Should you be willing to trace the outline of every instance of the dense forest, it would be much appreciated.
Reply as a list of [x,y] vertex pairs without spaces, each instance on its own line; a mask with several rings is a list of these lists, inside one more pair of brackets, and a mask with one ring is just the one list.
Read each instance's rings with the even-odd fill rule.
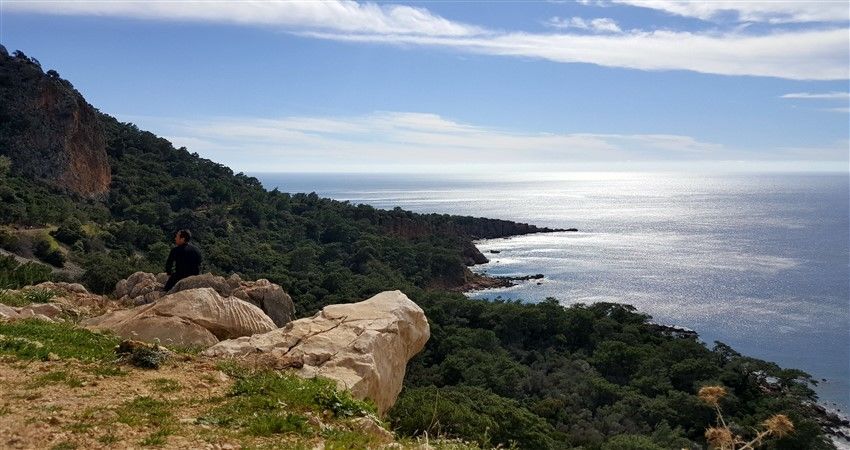
[[[808,404],[815,398],[809,375],[741,355],[720,342],[709,348],[694,338],[665,334],[648,323],[649,317],[628,306],[609,303],[563,307],[557,298],[531,303],[472,300],[446,289],[461,286],[468,279],[469,240],[544,230],[505,221],[380,209],[322,198],[313,193],[293,194],[264,189],[258,180],[201,157],[137,127],[100,113],[112,180],[106,196],[88,197],[71,194],[49,182],[17,171],[9,146],[0,148],[0,244],[9,253],[39,259],[46,265],[18,263],[0,255],[0,282],[8,288],[56,277],[75,278],[95,292],[110,294],[116,281],[138,270],[161,272],[174,230],[188,227],[205,256],[205,270],[221,274],[238,273],[247,278],[266,278],[285,287],[302,317],[328,304],[357,301],[384,290],[400,289],[425,309],[433,334],[424,351],[411,361],[400,398],[388,418],[398,433],[455,436],[484,445],[529,448],[641,449],[706,448],[705,429],[716,422],[715,408],[698,399],[700,386],[723,385],[730,393],[722,401],[723,412],[733,431],[747,437],[770,415],[785,414],[794,422],[795,433],[765,442],[765,449],[832,449]],[[29,120],[3,113],[0,142],[13,142]],[[8,80],[0,79],[0,91],[14,89]],[[36,62],[20,54],[35,70],[42,71]],[[44,265],[70,268],[59,274]]]

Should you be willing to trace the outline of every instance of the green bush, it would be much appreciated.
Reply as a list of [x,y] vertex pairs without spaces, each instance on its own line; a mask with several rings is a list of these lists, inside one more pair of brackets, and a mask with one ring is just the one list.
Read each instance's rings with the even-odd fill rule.
[[566,444],[558,439],[559,435],[546,421],[530,412],[516,401],[496,395],[484,389],[465,386],[452,386],[439,389],[435,387],[406,389],[390,412],[389,419],[394,428],[400,433],[410,435],[426,434],[433,436],[447,436],[475,442],[484,447],[499,445],[508,447],[515,444],[521,448],[542,449],[567,448]]
[[50,281],[52,277],[52,270],[46,265],[30,262],[22,264],[18,263],[14,257],[0,255],[0,289],[17,289],[24,286],[37,284],[46,281]]

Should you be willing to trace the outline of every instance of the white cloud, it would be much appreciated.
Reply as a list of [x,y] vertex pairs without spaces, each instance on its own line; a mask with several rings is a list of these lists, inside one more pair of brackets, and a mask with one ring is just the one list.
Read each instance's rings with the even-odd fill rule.
[[614,3],[654,9],[678,16],[691,17],[709,21],[717,19],[731,13],[735,15],[738,21],[745,22],[788,23],[819,22],[847,22],[850,18],[850,7],[846,1],[792,1],[788,0],[774,1],[759,0],[745,1],[734,0],[730,1],[680,0],[610,0]]
[[790,93],[782,95],[781,98],[790,99],[817,99],[840,100],[846,100],[850,99],[850,92],[832,91],[831,92],[821,93],[800,92],[796,93]]
[[[415,45],[450,48],[459,51],[481,54],[536,58],[565,63],[585,63],[643,70],[685,70],[711,74],[763,76],[805,80],[842,80],[850,78],[848,28],[838,27],[774,32],[760,35],[744,34],[740,31],[721,33],[699,33],[668,31],[635,31],[619,34],[590,35],[584,34],[551,34],[497,31],[450,20],[433,14],[424,8],[356,2],[347,0],[258,2],[251,1],[194,0],[190,2],[104,1],[26,1],[4,2],[4,12],[31,12],[48,14],[89,15],[157,20],[197,21],[256,26],[275,27],[304,36],[341,41]],[[774,2],[735,2],[736,8],[750,18],[782,13],[783,9],[768,5]],[[680,8],[677,2],[658,1],[639,3],[673,12],[685,7],[681,13],[705,15],[701,2],[687,2]],[[793,5],[794,18],[800,19],[819,14],[820,9],[802,6],[796,2],[778,2]],[[823,9],[831,11],[827,17],[835,17],[837,8],[829,2]],[[601,21],[597,26],[612,29],[611,25]],[[705,2],[711,4],[734,5],[730,3]]]
[[850,78],[848,30],[841,28],[819,30],[771,33],[757,36],[734,33],[718,35],[668,31],[636,32],[614,35],[590,35],[511,33],[493,36],[453,38],[418,36],[358,35],[308,32],[307,35],[319,38],[355,42],[369,42],[446,47],[481,54],[538,58],[563,63],[589,63],[603,66],[648,70],[686,70],[710,74],[764,76],[803,80],[842,80]]
[[845,114],[850,113],[850,107],[837,107],[835,108],[830,108],[822,109],[825,111],[839,113],[843,113]]
[[206,0],[180,1],[132,1],[45,0],[41,1],[12,1],[4,2],[5,11],[20,11],[61,15],[89,15],[164,20],[209,22],[251,25],[304,28],[356,33],[405,34],[443,36],[467,36],[485,33],[483,29],[443,18],[432,14],[427,9],[401,5],[379,5],[375,3],[360,3],[350,0],[300,1],[246,1]]
[[544,22],[548,26],[560,29],[571,29],[569,28],[598,32],[621,33],[622,31],[616,22],[610,18],[598,18],[589,20],[578,17],[572,17],[568,19],[555,16]]
[[352,168],[365,168],[379,171],[383,168],[405,168],[434,165],[434,161],[457,168],[469,168],[483,166],[519,166],[548,168],[586,162],[640,161],[714,159],[731,155],[722,145],[704,142],[689,136],[662,134],[531,133],[497,129],[450,120],[435,114],[403,112],[377,112],[369,115],[350,117],[286,117],[277,119],[253,118],[213,118],[206,120],[191,120],[166,118],[135,118],[138,123],[160,135],[166,136],[177,146],[186,146],[189,150],[242,170],[264,171],[299,170],[311,171],[324,170],[337,171]]

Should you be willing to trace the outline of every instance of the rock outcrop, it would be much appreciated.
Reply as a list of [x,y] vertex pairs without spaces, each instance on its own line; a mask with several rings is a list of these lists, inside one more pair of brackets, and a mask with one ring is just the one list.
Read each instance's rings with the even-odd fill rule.
[[86,320],[82,323],[85,327],[95,330],[109,330],[122,337],[150,342],[157,340],[164,345],[193,346],[207,347],[217,343],[221,340],[267,332],[277,328],[270,318],[263,313],[258,307],[234,297],[223,297],[211,288],[200,288],[187,290],[167,295],[152,304],[139,306],[126,310],[120,310]]
[[422,349],[430,336],[430,329],[423,310],[400,291],[386,291],[359,303],[330,305],[312,317],[297,320],[284,327],[267,333],[220,342],[206,350],[203,354],[213,357],[240,357],[252,360],[258,365],[277,369],[294,368],[304,377],[321,376],[335,380],[340,388],[349,389],[355,397],[372,399],[381,415],[393,405],[401,389],[407,362]]
[[[280,286],[265,279],[254,281],[244,281],[236,274],[226,278],[207,273],[195,276],[191,276],[179,281],[168,293],[171,294],[187,290],[202,288],[211,288],[224,297],[235,297],[259,307],[279,327],[291,322],[294,317],[294,304],[291,298]],[[126,279],[118,282],[115,288],[114,295],[125,304],[141,305],[151,303],[166,295],[162,290],[168,277],[163,272],[157,275],[143,272],[136,272]]]
[[38,61],[17,52],[11,56],[5,50],[0,53],[0,152],[9,157],[16,172],[35,178],[42,179],[65,190],[86,197],[102,197],[107,193],[111,180],[111,170],[107,157],[105,132],[95,109],[66,81],[61,79],[55,71],[44,73]]
[[41,303],[33,303],[26,306],[16,307],[0,304],[0,319],[13,319],[33,318],[53,321],[76,320],[100,315],[120,307],[117,303],[105,297],[89,293],[83,285],[77,283],[55,282],[44,282],[39,284],[24,287],[18,290],[6,291],[10,295],[21,295],[25,296],[31,293],[42,293],[46,292],[51,295],[47,302]]

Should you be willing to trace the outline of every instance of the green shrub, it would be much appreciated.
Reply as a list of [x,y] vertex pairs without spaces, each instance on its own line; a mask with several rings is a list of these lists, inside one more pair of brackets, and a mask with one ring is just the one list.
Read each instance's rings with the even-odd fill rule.
[[497,445],[508,446],[515,444],[521,448],[550,449],[565,447],[555,439],[558,434],[546,421],[530,412],[514,400],[498,396],[484,389],[465,386],[452,386],[439,389],[435,387],[406,389],[390,412],[389,419],[394,428],[400,433],[408,435],[417,435],[426,433],[433,436],[450,436],[477,443],[484,447]]
[[52,270],[46,265],[30,262],[20,264],[14,257],[0,255],[0,289],[17,289],[24,286],[36,284],[46,281],[50,281],[52,277]]

